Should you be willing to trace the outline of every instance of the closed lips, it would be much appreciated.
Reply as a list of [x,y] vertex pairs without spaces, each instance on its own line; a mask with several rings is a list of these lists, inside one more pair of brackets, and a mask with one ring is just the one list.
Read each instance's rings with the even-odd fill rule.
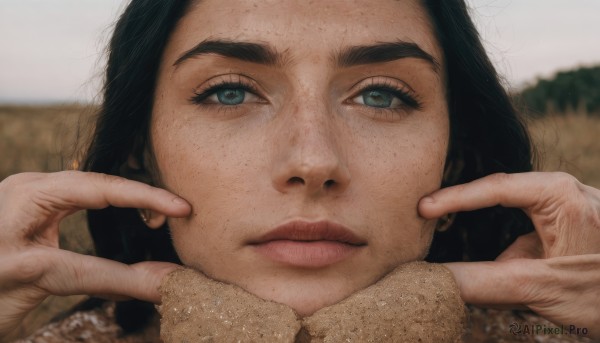
[[348,259],[368,244],[366,242],[344,226],[327,221],[314,222],[294,221],[278,227],[253,241],[249,242],[250,246],[254,247],[256,252],[271,261],[281,265],[302,268],[322,268]]
[[282,225],[265,234],[257,239],[249,242],[252,245],[264,243],[277,240],[286,240],[310,242],[313,241],[336,241],[342,243],[359,246],[366,245],[366,241],[358,236],[342,225],[327,221],[312,222],[298,221],[293,221]]

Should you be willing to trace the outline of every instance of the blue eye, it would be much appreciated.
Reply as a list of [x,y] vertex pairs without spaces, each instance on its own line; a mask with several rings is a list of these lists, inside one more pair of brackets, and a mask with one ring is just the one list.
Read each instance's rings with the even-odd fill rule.
[[371,107],[386,109],[394,109],[402,107],[404,105],[412,106],[412,99],[402,91],[393,89],[388,89],[388,87],[372,87],[364,90],[353,99],[352,100],[362,105],[365,105]]
[[392,93],[387,91],[381,90],[367,90],[361,94],[362,98],[364,104],[369,106],[381,108],[389,108],[392,104],[395,97]]
[[256,91],[249,85],[244,84],[240,82],[226,82],[214,86],[200,93],[196,93],[189,99],[192,103],[200,105],[211,104],[219,105],[224,107],[241,105],[247,103],[258,103],[262,102],[260,97],[256,95]]
[[225,105],[237,105],[243,103],[244,99],[245,99],[246,91],[242,89],[238,88],[226,88],[219,90],[215,93],[219,102]]

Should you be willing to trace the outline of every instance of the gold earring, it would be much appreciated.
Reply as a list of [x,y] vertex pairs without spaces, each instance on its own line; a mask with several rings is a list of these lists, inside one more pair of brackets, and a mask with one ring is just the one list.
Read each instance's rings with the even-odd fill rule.
[[442,216],[437,222],[435,230],[438,232],[444,232],[448,230],[448,229],[453,223],[456,216],[456,213],[452,213]]

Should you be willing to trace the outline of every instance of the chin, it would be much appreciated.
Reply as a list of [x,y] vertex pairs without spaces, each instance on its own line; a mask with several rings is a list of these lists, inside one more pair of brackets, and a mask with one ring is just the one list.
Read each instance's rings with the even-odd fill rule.
[[335,304],[341,301],[351,294],[346,295],[341,295],[336,298],[324,297],[315,297],[315,296],[306,298],[296,297],[288,299],[269,299],[277,302],[282,303],[292,308],[300,317],[304,317],[309,316],[321,309]]
[[269,300],[289,306],[301,317],[309,316],[321,309],[335,304],[343,300],[358,291],[370,285],[372,282],[366,282],[357,283],[356,280],[349,281],[347,277],[340,280],[316,279],[311,278],[308,280],[297,280],[291,283],[289,279],[280,281],[272,280],[268,282],[259,282],[242,285],[239,285],[247,291],[265,300]]

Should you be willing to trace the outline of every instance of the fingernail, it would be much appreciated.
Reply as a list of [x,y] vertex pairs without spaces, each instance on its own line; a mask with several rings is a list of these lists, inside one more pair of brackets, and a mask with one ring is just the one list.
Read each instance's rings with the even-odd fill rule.
[[174,197],[172,201],[177,204],[180,205],[185,205],[188,203],[183,199],[178,197]]
[[422,197],[422,202],[429,203],[434,203],[434,201],[433,197],[427,196],[423,198]]

